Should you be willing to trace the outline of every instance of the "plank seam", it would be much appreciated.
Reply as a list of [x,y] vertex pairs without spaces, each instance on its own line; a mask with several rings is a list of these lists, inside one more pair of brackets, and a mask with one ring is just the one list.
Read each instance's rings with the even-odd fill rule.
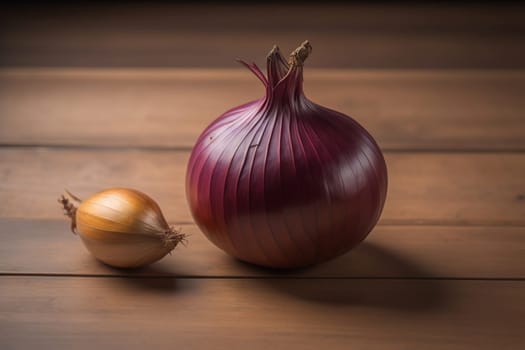
[[[65,144],[9,143],[0,143],[0,148],[7,149],[48,149],[69,150],[74,151],[78,150],[101,151],[147,151],[170,152],[191,152],[192,146],[157,146],[153,145],[149,146],[108,145],[74,144]],[[421,148],[383,147],[382,150],[385,153],[451,153],[456,154],[461,153],[472,154],[493,154],[516,153],[520,154],[525,153],[525,147],[509,148],[503,148],[501,149],[468,147],[462,148],[449,148],[445,147],[437,148]]]
[[[509,227],[514,228],[520,228],[525,227],[525,222],[465,222],[443,221],[427,221],[415,219],[416,220],[383,220],[383,222],[379,222],[376,226],[381,227],[394,227],[403,226],[412,227],[416,226],[423,227],[442,227],[457,228],[462,227],[477,228],[475,227],[484,228],[505,228]],[[0,217],[0,222],[4,221],[35,222],[42,222],[40,221],[60,223],[61,222],[67,223],[66,219],[62,220],[55,218],[31,218],[5,217]],[[197,226],[195,222],[191,221],[169,221],[168,224],[172,225]]]
[[208,279],[213,280],[224,279],[247,280],[273,279],[292,280],[424,280],[439,280],[462,281],[502,281],[525,282],[525,277],[521,278],[511,277],[420,277],[414,277],[386,276],[382,277],[362,276],[290,276],[269,275],[251,276],[220,275],[222,276],[204,275],[127,275],[117,274],[113,275],[95,274],[80,274],[58,273],[28,273],[0,272],[0,278],[5,277],[42,277],[59,278],[63,277],[84,278],[119,278],[142,279]]

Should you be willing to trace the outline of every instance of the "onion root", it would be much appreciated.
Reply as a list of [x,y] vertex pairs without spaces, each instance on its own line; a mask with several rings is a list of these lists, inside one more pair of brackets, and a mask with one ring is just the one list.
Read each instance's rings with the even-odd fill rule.
[[[71,231],[75,234],[77,234],[76,229],[77,228],[76,221],[76,214],[77,208],[66,196],[62,195],[61,195],[58,201],[62,206],[64,211],[64,215],[70,218],[71,220],[71,227],[70,225]],[[74,200],[78,202],[82,201],[77,197],[73,195],[68,191],[66,189],[66,193]]]

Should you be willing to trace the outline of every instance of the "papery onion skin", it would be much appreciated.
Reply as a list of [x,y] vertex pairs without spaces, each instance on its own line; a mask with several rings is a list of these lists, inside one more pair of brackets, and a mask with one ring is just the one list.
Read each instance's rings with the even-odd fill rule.
[[111,188],[97,193],[82,201],[76,209],[63,203],[68,200],[63,196],[60,200],[66,210],[66,214],[73,219],[72,228],[80,237],[88,251],[99,260],[111,266],[123,268],[136,268],[150,264],[162,258],[174,249],[176,245],[184,239],[184,235],[176,231],[168,225],[157,203],[147,195],[137,190],[124,188]]
[[292,54],[289,65],[276,47],[269,53],[267,78],[254,64],[244,64],[266,85],[266,97],[229,110],[209,125],[199,137],[193,149],[187,169],[186,186],[187,199],[195,221],[210,241],[229,254],[249,263],[276,268],[291,268],[302,267],[326,261],[347,252],[365,238],[378,221],[386,198],[387,186],[387,170],[384,158],[377,144],[369,133],[353,119],[343,114],[315,104],[304,96],[302,89],[302,63],[311,50],[310,43],[306,42]]

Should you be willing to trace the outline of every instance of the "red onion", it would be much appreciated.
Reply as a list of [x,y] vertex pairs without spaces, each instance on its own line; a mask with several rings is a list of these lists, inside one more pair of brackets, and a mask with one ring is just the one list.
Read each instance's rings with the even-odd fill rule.
[[387,173],[385,161],[379,147],[369,133],[354,120],[343,114],[318,105],[307,99],[302,90],[303,62],[312,50],[307,40],[291,54],[288,63],[275,46],[267,58],[267,76],[254,64],[242,63],[262,81],[266,88],[266,96],[262,98],[227,111],[204,130],[193,149],[187,171],[186,187],[189,204],[195,221],[210,241],[229,254],[247,262],[270,267],[284,268],[301,267],[325,261],[345,253],[364,239],[379,219],[385,200],[387,189]]

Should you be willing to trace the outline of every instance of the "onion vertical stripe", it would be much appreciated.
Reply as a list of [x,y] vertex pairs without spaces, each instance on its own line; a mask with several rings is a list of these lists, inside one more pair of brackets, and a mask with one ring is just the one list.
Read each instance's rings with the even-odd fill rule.
[[364,239],[377,223],[386,200],[387,188],[387,167],[380,148],[370,134],[353,119],[341,113],[318,105],[306,98],[303,92],[303,64],[313,49],[307,41],[291,53],[288,62],[275,45],[267,57],[267,72],[266,76],[256,65],[240,61],[264,84],[266,93],[263,98],[229,110],[209,125],[197,140],[188,163],[186,186],[187,199],[194,219],[204,234],[218,247],[234,257],[253,264],[277,268],[296,268],[321,263],[349,251]]

